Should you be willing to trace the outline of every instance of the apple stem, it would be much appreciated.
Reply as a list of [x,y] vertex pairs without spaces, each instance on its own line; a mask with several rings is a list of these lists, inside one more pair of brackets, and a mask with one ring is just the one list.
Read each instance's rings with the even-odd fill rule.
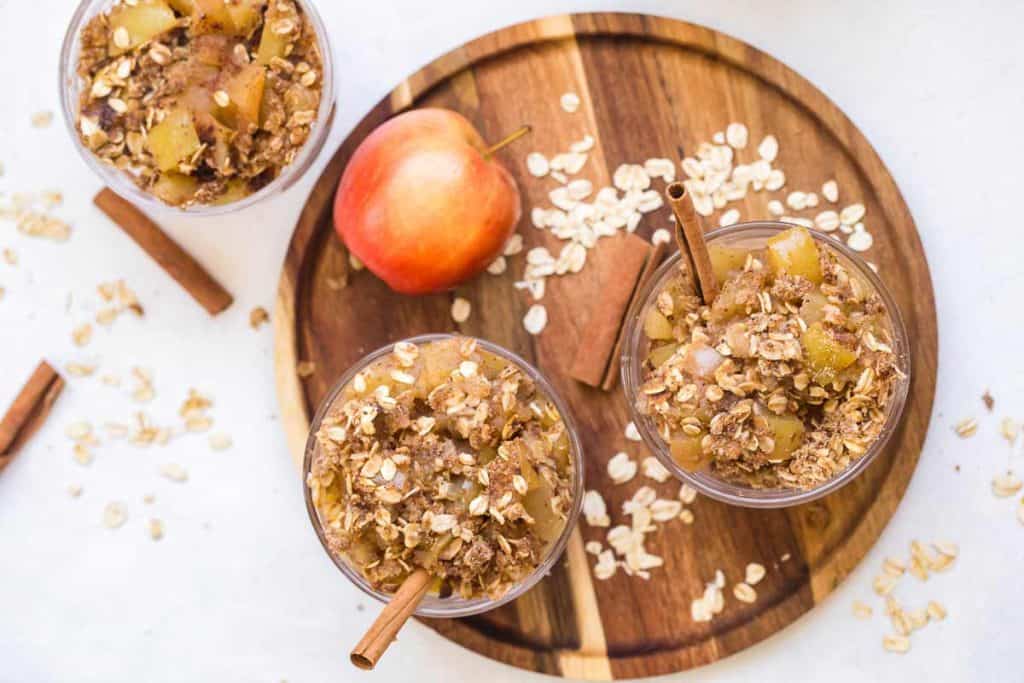
[[532,128],[530,125],[524,125],[496,143],[484,150],[483,155],[485,159],[489,159],[493,154],[516,140],[531,132]]

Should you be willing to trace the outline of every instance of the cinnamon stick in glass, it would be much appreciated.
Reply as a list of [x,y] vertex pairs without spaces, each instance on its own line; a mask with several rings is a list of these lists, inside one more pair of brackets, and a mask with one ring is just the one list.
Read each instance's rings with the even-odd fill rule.
[[386,650],[395,639],[401,628],[414,612],[426,593],[431,581],[430,575],[424,569],[418,569],[407,577],[372,625],[350,654],[350,660],[356,667],[366,670],[372,670]]
[[717,297],[719,286],[712,265],[707,245],[705,241],[703,224],[683,183],[674,181],[665,189],[666,197],[676,217],[676,242],[693,275],[698,294],[705,304],[710,304]]

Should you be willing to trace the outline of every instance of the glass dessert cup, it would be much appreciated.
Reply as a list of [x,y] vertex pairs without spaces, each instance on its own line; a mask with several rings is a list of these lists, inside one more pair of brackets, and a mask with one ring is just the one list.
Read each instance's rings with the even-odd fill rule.
[[[841,488],[868,467],[880,454],[899,425],[909,389],[911,368],[909,340],[896,303],[880,278],[860,256],[841,242],[823,233],[809,230],[816,243],[827,247],[848,272],[870,286],[884,303],[891,332],[896,366],[903,376],[895,385],[886,408],[884,425],[877,438],[860,457],[835,476],[811,488],[757,488],[726,480],[708,471],[689,471],[676,462],[652,419],[637,408],[637,399],[643,380],[643,366],[651,344],[645,333],[643,322],[656,301],[658,295],[678,272],[682,254],[676,252],[661,266],[639,293],[627,314],[621,365],[623,387],[632,418],[644,442],[651,451],[676,478],[691,485],[708,497],[737,506],[756,508],[782,508],[813,501]],[[743,223],[710,231],[706,236],[707,244],[746,249],[765,248],[768,239],[794,227],[790,224],[765,221]]]
[[296,0],[296,4],[309,19],[315,30],[322,66],[320,102],[316,118],[305,141],[292,163],[282,168],[278,176],[257,191],[234,201],[221,204],[195,204],[183,208],[168,204],[136,185],[128,171],[123,171],[97,157],[82,141],[78,131],[79,101],[83,83],[77,73],[82,30],[94,16],[109,10],[114,4],[113,0],[82,0],[75,11],[65,35],[61,52],[59,71],[59,88],[62,112],[66,127],[77,150],[86,163],[110,189],[147,212],[182,213],[201,216],[223,215],[241,210],[285,191],[298,181],[312,165],[326,141],[334,111],[334,86],[333,55],[326,27],[311,0]]
[[[414,613],[418,616],[436,618],[454,618],[482,613],[512,601],[525,593],[542,579],[560,558],[577,523],[582,508],[583,486],[583,461],[581,448],[575,425],[564,403],[547,380],[532,365],[506,349],[486,341],[477,339],[478,347],[514,365],[535,383],[539,393],[548,399],[558,412],[565,426],[569,442],[569,455],[573,470],[571,489],[572,500],[564,527],[557,538],[548,545],[542,560],[526,578],[514,585],[499,598],[491,598],[483,595],[467,599],[456,594],[443,598],[428,592]],[[345,559],[331,552],[322,522],[313,499],[311,487],[307,483],[314,460],[321,448],[317,435],[324,420],[336,406],[337,400],[356,375],[393,351],[395,344],[389,344],[365,356],[345,372],[325,396],[312,421],[304,457],[302,482],[308,515],[315,531],[325,551],[342,573],[363,592],[383,603],[388,603],[392,594],[375,589],[359,569]],[[427,334],[401,340],[418,346],[431,342],[463,337],[452,334]]]

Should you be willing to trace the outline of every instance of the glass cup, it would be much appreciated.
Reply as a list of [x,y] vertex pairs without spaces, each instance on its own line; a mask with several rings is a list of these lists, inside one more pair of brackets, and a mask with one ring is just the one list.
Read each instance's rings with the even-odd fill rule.
[[[427,593],[414,613],[420,617],[443,618],[463,617],[488,611],[513,600],[524,594],[544,577],[560,558],[577,523],[582,508],[583,488],[583,457],[576,427],[564,403],[547,380],[532,366],[523,359],[500,346],[478,339],[479,347],[512,363],[534,381],[539,391],[551,401],[563,419],[570,442],[570,455],[573,466],[573,500],[565,526],[560,535],[550,546],[543,560],[528,577],[497,599],[482,597],[467,599],[455,595],[445,598]],[[390,600],[391,594],[375,590],[358,569],[330,552],[327,540],[307,482],[314,458],[320,449],[316,435],[325,417],[335,406],[336,399],[356,375],[378,359],[392,352],[394,347],[392,343],[367,355],[344,373],[329,391],[321,403],[312,421],[303,463],[303,490],[308,514],[320,542],[339,570],[364,593],[384,603]],[[463,336],[451,334],[426,334],[402,340],[416,345]]]
[[[755,508],[781,508],[813,501],[841,488],[869,466],[883,450],[899,424],[906,402],[910,382],[911,364],[909,340],[896,303],[880,278],[860,256],[838,240],[814,230],[808,230],[816,242],[829,248],[849,272],[858,276],[878,293],[888,312],[897,366],[905,376],[896,385],[887,409],[886,422],[879,436],[865,454],[833,478],[811,489],[759,489],[740,485],[719,478],[708,472],[690,472],[679,466],[671,455],[668,445],[660,436],[652,419],[636,410],[636,399],[642,382],[642,361],[647,356],[649,341],[644,333],[642,322],[661,291],[677,272],[682,255],[677,252],[661,265],[641,291],[627,314],[621,365],[623,387],[633,420],[644,442],[651,451],[676,478],[691,485],[706,496],[733,505]],[[751,249],[765,247],[767,240],[780,232],[793,228],[791,224],[765,221],[743,223],[713,230],[706,235],[706,242]]]
[[101,160],[82,143],[77,127],[79,99],[83,84],[77,73],[81,29],[96,15],[109,9],[113,4],[112,0],[82,0],[75,12],[65,35],[61,52],[59,71],[61,106],[66,127],[79,153],[88,165],[114,192],[148,212],[180,212],[203,216],[221,215],[238,211],[282,192],[292,186],[311,166],[325,143],[334,111],[334,85],[333,56],[326,27],[311,0],[296,0],[298,7],[306,14],[314,28],[322,61],[322,91],[317,117],[306,141],[291,164],[283,168],[276,178],[258,191],[239,200],[222,205],[198,204],[183,208],[168,205],[136,185],[129,174]]

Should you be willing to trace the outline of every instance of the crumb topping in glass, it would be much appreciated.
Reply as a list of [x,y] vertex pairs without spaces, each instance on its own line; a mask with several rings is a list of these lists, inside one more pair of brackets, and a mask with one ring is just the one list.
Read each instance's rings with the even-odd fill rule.
[[555,406],[513,362],[479,347],[473,338],[452,338],[417,345],[403,342],[355,376],[338,397],[316,435],[318,444],[307,481],[331,553],[355,566],[378,591],[393,592],[414,569],[425,568],[434,578],[433,591],[442,596],[498,598],[535,571],[562,532],[573,503],[574,471],[567,428]]
[[676,462],[687,471],[704,470],[735,483],[758,488],[810,489],[831,479],[865,454],[885,425],[887,407],[902,376],[894,353],[890,321],[883,302],[870,285],[849,271],[827,248],[821,248],[804,228],[793,228],[771,238],[764,249],[747,249],[711,244],[709,250],[722,291],[709,307],[695,297],[692,281],[684,267],[657,295],[642,324],[651,349],[644,360],[637,409],[651,418]]
[[82,143],[102,160],[128,173],[139,187],[171,205],[222,204],[241,199],[271,182],[295,157],[307,139],[317,115],[322,88],[322,62],[312,24],[294,0],[122,0],[91,19],[81,32],[77,72],[83,83],[79,103],[78,128]]

